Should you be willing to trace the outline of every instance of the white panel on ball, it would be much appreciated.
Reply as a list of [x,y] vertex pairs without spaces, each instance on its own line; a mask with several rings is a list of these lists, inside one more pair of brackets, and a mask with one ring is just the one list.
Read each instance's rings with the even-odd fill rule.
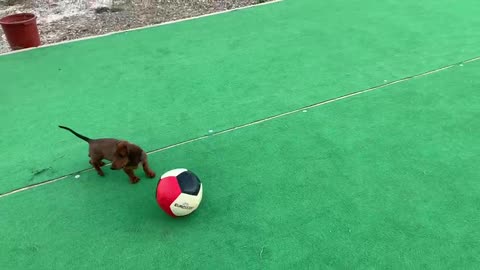
[[177,216],[184,216],[189,214],[196,210],[200,204],[203,194],[203,185],[201,185],[200,188],[199,192],[197,195],[193,195],[182,193],[177,197],[177,198],[170,206],[171,211]]
[[188,170],[187,169],[179,168],[178,169],[174,169],[169,171],[165,173],[161,176],[161,179],[168,177],[173,177],[171,176],[175,177],[184,172]]

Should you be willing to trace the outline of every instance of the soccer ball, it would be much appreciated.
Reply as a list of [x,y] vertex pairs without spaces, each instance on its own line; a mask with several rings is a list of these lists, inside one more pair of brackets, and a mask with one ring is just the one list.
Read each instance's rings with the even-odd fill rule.
[[202,183],[194,173],[186,169],[175,169],[169,171],[162,175],[157,185],[156,196],[156,200],[161,209],[169,215],[175,217],[185,216],[191,213],[197,209],[202,199],[203,191]]

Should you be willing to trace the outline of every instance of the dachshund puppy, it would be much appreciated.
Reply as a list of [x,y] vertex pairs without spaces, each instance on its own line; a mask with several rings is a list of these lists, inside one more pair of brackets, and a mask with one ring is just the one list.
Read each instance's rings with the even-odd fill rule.
[[123,169],[125,173],[129,176],[130,182],[133,184],[137,183],[140,179],[134,174],[134,170],[141,164],[146,175],[150,178],[154,178],[155,174],[149,166],[147,158],[146,152],[138,146],[127,141],[110,138],[91,139],[80,134],[65,126],[58,126],[69,131],[79,138],[85,141],[89,144],[89,151],[90,163],[95,169],[100,176],[104,176],[104,172],[100,168],[106,164],[102,160],[104,159],[112,162],[111,167],[112,170],[118,170]]

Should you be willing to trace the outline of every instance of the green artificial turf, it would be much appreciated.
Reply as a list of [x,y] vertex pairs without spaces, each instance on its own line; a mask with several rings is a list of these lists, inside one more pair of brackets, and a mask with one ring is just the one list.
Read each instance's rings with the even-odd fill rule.
[[78,179],[71,178],[6,197],[0,199],[0,265],[5,269],[261,269],[476,269],[479,264],[479,235],[480,175],[478,170],[480,146],[480,101],[478,77],[480,66],[478,62],[468,64],[298,113],[153,154],[149,157],[157,173],[177,167],[186,167],[197,173],[204,182],[204,199],[198,211],[186,218],[173,219],[164,214],[155,203],[154,196],[156,181],[143,178],[138,185],[130,185],[122,172],[109,172],[104,179],[91,172],[85,173]]
[[150,150],[207,134],[209,130],[218,131],[348,93],[478,56],[479,37],[475,25],[480,25],[479,7],[474,0],[455,3],[445,0],[412,1],[340,1],[288,0],[283,2],[200,19],[19,53],[0,57],[1,104],[2,125],[0,146],[4,159],[0,166],[0,193],[75,172],[89,167],[86,144],[56,126],[62,123],[90,137],[117,137],[131,140]]

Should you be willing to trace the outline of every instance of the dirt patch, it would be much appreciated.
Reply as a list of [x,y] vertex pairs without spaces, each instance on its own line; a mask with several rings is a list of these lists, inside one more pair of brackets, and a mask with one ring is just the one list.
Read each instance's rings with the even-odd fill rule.
[[[271,1],[273,0],[0,0],[0,17],[21,12],[32,12],[38,16],[38,27],[40,32],[42,44],[47,44],[118,31],[202,15]],[[0,53],[11,51],[2,30],[0,42]]]

